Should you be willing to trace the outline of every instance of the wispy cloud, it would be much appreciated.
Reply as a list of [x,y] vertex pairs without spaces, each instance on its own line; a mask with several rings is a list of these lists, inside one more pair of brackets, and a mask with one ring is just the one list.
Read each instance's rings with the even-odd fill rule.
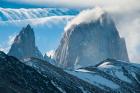
[[7,53],[10,47],[0,47],[0,51],[2,51],[6,53]]
[[13,33],[13,34],[9,36],[7,41],[1,45],[0,46],[0,51],[4,51],[5,53],[9,53],[8,52],[11,47],[11,45],[12,45],[17,34],[18,33]]
[[70,28],[72,27],[70,26],[77,25],[78,25],[82,23],[90,23],[92,21],[96,21],[103,13],[104,15],[104,11],[99,7],[94,8],[96,9],[88,9],[83,11],[71,21],[69,23],[65,28],[65,32],[66,31]]
[[11,35],[8,37],[8,45],[11,46],[13,44],[14,40],[17,35],[17,33],[15,33]]
[[139,31],[140,27],[140,18],[139,18],[135,17],[137,18],[127,20],[127,22],[125,19],[124,23],[122,20],[122,22],[118,24],[118,28],[120,32],[120,33],[124,38],[125,36],[127,46],[130,59],[135,62],[140,62],[140,29]]
[[1,47],[3,46],[1,44],[0,47],[0,51],[5,51],[5,49]]
[[3,44],[0,44],[0,51],[2,51],[6,53],[7,53],[8,48],[6,46],[5,48]]

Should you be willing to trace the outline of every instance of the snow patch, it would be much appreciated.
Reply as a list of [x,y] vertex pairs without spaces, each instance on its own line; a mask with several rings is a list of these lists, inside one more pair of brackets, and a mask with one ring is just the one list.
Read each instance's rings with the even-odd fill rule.
[[86,72],[92,72],[84,69],[78,69],[74,71]]
[[113,68],[115,66],[111,65],[110,66],[110,62],[106,62],[98,66],[100,68]]
[[113,89],[118,89],[119,87],[120,86],[111,81],[105,78],[95,74],[96,73],[93,73],[89,71],[90,72],[85,72],[85,70],[80,70],[78,71],[65,71],[68,72],[70,74],[71,74],[78,77],[79,78],[88,82],[92,84],[100,87],[103,87],[99,85],[101,85],[109,87]]
[[26,58],[22,60],[25,62],[27,62],[31,60],[31,58]]
[[121,66],[114,66],[109,63],[111,62],[104,62],[106,63],[102,63],[102,64],[98,66],[100,70],[103,70],[105,72],[109,72],[112,76],[116,76],[117,77],[121,80],[126,82],[131,83],[131,80],[126,76],[124,74]]

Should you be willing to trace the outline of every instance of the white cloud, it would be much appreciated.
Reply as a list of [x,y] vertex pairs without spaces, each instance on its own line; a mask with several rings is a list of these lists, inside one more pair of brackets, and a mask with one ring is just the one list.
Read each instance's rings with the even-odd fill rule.
[[2,51],[6,53],[8,52],[9,48],[10,47],[0,47],[0,51]]
[[104,15],[104,11],[99,7],[98,7],[94,9],[88,9],[83,11],[71,21],[70,21],[66,27],[65,26],[65,31],[66,31],[70,28],[72,27],[70,26],[77,25],[78,25],[82,23],[90,23],[91,21],[95,21],[102,16],[103,13]]
[[119,10],[120,12],[120,8],[122,10],[130,10],[128,11],[135,9],[133,8],[138,9],[140,7],[139,5],[140,1],[138,0],[105,0],[107,1],[103,0],[85,0],[87,1],[83,0],[9,0],[7,1],[13,2],[22,3],[35,5],[47,7],[50,6],[55,7],[59,6],[64,7],[70,7],[85,8],[89,8],[97,6],[99,6],[103,7],[107,9]]
[[7,53],[7,47],[3,47],[2,43],[0,46],[0,51],[2,51],[6,53]]
[[122,21],[119,25],[118,23],[118,28],[120,32],[120,33],[124,38],[125,36],[127,46],[130,59],[135,62],[139,62],[140,60],[140,18],[133,18],[135,19],[131,19],[126,22],[127,21],[123,22]]
[[16,33],[13,34],[8,37],[8,42],[7,42],[10,47],[13,43],[14,41],[14,40],[17,35]]
[[8,53],[9,50],[11,46],[14,41],[15,38],[17,34],[15,33],[9,36],[7,41],[4,43],[0,45],[0,51],[2,51],[6,53]]
[[4,51],[4,49],[2,48],[0,48],[0,51]]
[[51,50],[46,53],[49,58],[50,56],[53,57],[54,56],[54,52],[56,51],[53,50]]

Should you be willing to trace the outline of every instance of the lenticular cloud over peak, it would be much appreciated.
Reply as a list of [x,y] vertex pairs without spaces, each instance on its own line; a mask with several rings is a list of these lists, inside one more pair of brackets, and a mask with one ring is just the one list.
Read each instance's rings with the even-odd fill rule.
[[105,12],[102,8],[98,7],[95,8],[84,10],[76,17],[70,22],[68,24],[65,28],[65,31],[69,29],[70,27],[74,25],[78,25],[84,23],[88,23],[93,22],[97,20],[104,14],[105,14]]

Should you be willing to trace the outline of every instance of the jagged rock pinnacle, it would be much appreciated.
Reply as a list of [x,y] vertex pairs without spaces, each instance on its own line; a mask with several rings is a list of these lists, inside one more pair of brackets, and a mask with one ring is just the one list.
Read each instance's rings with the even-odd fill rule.
[[8,55],[14,56],[18,58],[18,59],[22,59],[30,57],[44,58],[43,57],[41,53],[36,46],[35,41],[35,37],[34,32],[30,25],[28,24],[25,28],[24,27],[16,37],[12,45],[10,50],[9,51]]

